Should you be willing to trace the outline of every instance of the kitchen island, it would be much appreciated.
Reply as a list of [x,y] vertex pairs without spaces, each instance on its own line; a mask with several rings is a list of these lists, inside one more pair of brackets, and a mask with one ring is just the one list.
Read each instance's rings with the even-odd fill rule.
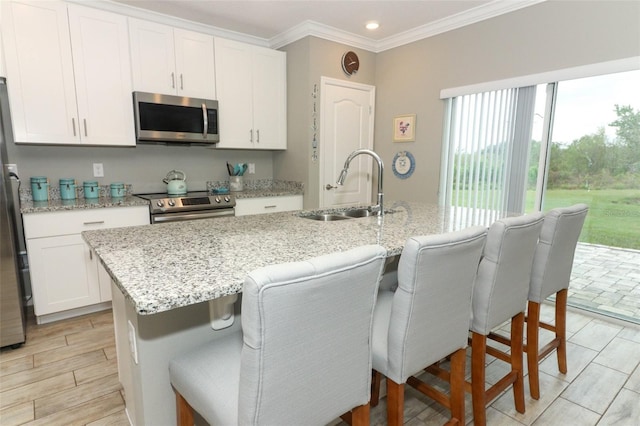
[[[246,274],[256,268],[273,264],[296,261],[368,244],[379,244],[386,248],[389,259],[399,255],[408,236],[447,232],[479,224],[488,226],[499,215],[478,211],[445,210],[433,205],[399,201],[387,203],[385,217],[374,216],[325,222],[306,218],[320,212],[308,211],[211,219],[84,232],[83,237],[96,253],[112,278],[113,309],[120,380],[124,388],[128,416],[133,425],[166,425],[175,423],[174,395],[169,382],[168,363],[170,359],[203,343],[234,331],[241,325],[237,320],[226,328],[211,326],[218,315],[211,306],[227,299],[231,304],[240,292]],[[237,301],[234,307],[236,316],[240,314]]]

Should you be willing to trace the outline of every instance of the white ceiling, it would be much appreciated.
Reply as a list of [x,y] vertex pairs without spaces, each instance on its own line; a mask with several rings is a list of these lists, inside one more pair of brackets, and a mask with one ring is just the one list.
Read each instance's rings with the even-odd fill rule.
[[[354,45],[368,50],[379,51],[525,7],[544,0],[397,0],[393,1],[361,0],[210,0],[112,0],[115,2],[215,27],[219,29],[244,34],[263,40],[272,47],[279,47],[308,35],[314,35]],[[365,24],[373,20],[380,22],[380,28],[374,32],[364,28]]]

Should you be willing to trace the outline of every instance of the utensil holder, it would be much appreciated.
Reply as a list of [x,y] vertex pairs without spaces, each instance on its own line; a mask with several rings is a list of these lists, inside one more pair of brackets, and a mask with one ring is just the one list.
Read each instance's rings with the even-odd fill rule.
[[230,176],[229,179],[229,187],[230,191],[238,192],[243,191],[243,176]]

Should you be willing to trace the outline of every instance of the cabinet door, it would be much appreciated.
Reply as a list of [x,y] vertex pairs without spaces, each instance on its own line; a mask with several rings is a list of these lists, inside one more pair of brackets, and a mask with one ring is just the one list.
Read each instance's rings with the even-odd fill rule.
[[90,8],[69,4],[69,18],[79,117],[82,143],[94,145],[135,145],[135,138],[133,118],[131,73],[126,17]]
[[286,134],[286,53],[266,48],[253,47],[253,71],[253,126],[256,133],[255,142],[255,149],[286,149],[287,139]]
[[137,19],[129,18],[129,27],[133,83],[134,90],[137,91],[175,95],[176,91],[175,50],[173,34],[173,28],[168,26]]
[[220,141],[216,146],[220,148],[254,148],[252,83],[251,45],[224,39],[215,38],[216,78],[217,97],[219,102]]
[[100,293],[98,285],[95,264],[91,261],[89,249],[79,234],[27,240],[27,245],[34,302],[34,314],[38,316],[94,304],[100,303]]
[[179,29],[174,29],[174,35],[176,55],[176,78],[177,94],[181,96],[193,97],[209,99],[215,99],[216,95],[214,57],[214,50],[213,37],[208,35]]
[[16,142],[46,144],[72,143],[81,141],[78,126],[76,99],[68,25],[66,4],[56,1],[2,1],[2,19],[7,77],[15,138]]

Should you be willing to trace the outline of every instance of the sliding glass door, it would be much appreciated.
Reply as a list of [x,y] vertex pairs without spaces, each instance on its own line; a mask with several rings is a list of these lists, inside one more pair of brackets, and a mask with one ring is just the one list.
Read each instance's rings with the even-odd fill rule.
[[528,176],[525,211],[544,210],[583,202],[591,206],[580,241],[614,247],[640,249],[640,94],[640,70],[539,85],[536,89],[536,103],[529,155]]

